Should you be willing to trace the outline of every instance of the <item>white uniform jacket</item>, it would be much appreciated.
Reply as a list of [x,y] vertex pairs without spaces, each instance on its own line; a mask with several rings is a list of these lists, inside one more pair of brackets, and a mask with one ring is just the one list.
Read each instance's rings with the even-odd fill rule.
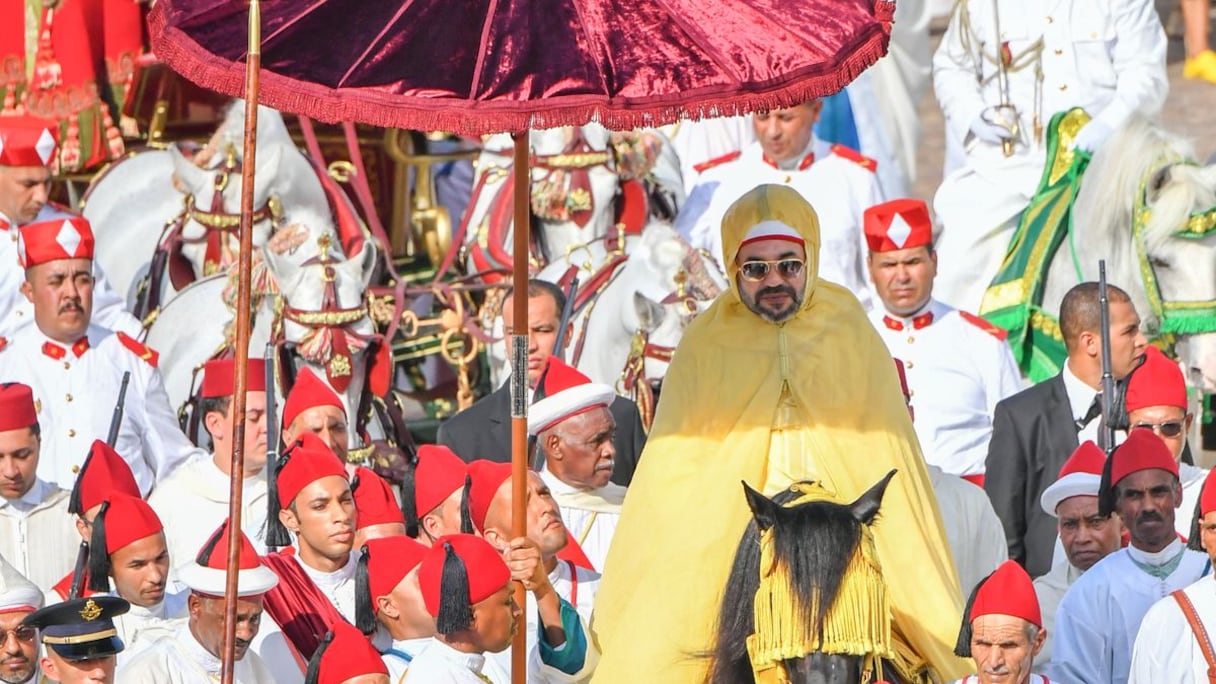
[[[1154,684],[1168,681],[1172,684],[1209,684],[1208,666],[1197,638],[1174,597],[1168,595],[1153,605],[1146,615],[1135,641],[1129,680],[1130,684]],[[1183,590],[1208,634],[1209,641],[1216,632],[1216,579],[1208,575]]]
[[33,391],[42,440],[38,477],[69,490],[95,439],[106,440],[125,371],[131,373],[124,411],[115,449],[129,465],[145,497],[156,482],[165,479],[176,467],[205,454],[182,434],[157,369],[155,352],[122,333],[114,333],[99,327],[90,327],[86,337],[67,347],[46,337],[35,324],[18,330],[0,353],[0,379],[27,384]]
[[903,362],[914,414],[913,424],[927,462],[952,475],[983,475],[992,431],[992,418],[997,403],[1023,389],[1020,373],[1002,331],[982,320],[931,299],[921,311],[904,318],[876,309],[870,313],[871,320],[893,357]]

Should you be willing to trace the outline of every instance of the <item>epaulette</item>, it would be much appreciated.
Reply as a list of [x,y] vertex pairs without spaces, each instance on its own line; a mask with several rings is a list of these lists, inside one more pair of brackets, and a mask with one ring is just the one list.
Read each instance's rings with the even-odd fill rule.
[[740,149],[735,151],[694,165],[694,170],[699,174],[717,166],[736,160],[741,156],[742,152]]
[[999,340],[1004,341],[1008,338],[1008,332],[1004,329],[997,326],[983,318],[965,311],[959,310],[959,313],[962,318]]
[[4,351],[8,344],[8,339],[0,335],[0,352]]
[[840,144],[836,144],[831,147],[831,151],[838,156],[853,162],[871,172],[876,172],[877,168],[877,161],[864,155],[857,151],[849,147]]
[[159,355],[156,351],[123,332],[116,332],[117,337],[124,347],[125,347],[154,368],[157,368]]

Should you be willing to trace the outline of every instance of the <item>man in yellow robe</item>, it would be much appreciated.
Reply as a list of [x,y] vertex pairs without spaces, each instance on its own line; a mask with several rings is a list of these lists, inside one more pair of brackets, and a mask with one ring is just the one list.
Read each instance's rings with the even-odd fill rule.
[[731,289],[689,326],[668,370],[654,425],[624,506],[608,556],[591,628],[603,655],[592,682],[608,684],[649,681],[701,683],[709,664],[701,655],[712,647],[721,599],[739,538],[750,518],[740,481],[771,495],[799,479],[817,479],[845,500],[853,500],[895,467],[899,471],[887,490],[874,534],[892,608],[894,628],[900,638],[946,682],[969,673],[969,663],[952,655],[962,608],[956,573],[928,476],[902,396],[892,360],[855,297],[841,286],[817,279],[819,231],[815,210],[797,193],[783,186],[763,185],[740,198],[723,217],[722,261],[727,264]]

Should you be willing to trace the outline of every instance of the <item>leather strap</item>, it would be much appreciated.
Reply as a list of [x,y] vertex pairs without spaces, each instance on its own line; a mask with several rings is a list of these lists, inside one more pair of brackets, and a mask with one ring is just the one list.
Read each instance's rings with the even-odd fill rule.
[[1178,604],[1198,642],[1208,667],[1207,672],[1209,684],[1216,684],[1216,655],[1213,651],[1213,647],[1205,626],[1198,616],[1192,603],[1183,590],[1176,590],[1171,594]]

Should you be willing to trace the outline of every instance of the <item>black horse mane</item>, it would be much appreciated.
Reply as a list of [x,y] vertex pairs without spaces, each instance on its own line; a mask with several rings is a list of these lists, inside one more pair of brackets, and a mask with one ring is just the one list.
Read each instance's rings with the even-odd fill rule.
[[[860,541],[862,524],[854,517],[849,505],[817,500],[789,508],[783,507],[798,497],[799,493],[787,489],[771,497],[776,509],[774,524],[774,561],[788,566],[797,610],[805,614],[812,610],[816,594],[822,597],[813,620],[807,622],[814,638],[821,635],[823,621],[839,589],[849,563]],[[759,586],[760,560],[760,531],[754,518],[743,534],[738,546],[718,617],[715,647],[701,656],[712,660],[708,684],[734,684],[755,681],[746,646],[746,639],[754,631],[753,600]]]

